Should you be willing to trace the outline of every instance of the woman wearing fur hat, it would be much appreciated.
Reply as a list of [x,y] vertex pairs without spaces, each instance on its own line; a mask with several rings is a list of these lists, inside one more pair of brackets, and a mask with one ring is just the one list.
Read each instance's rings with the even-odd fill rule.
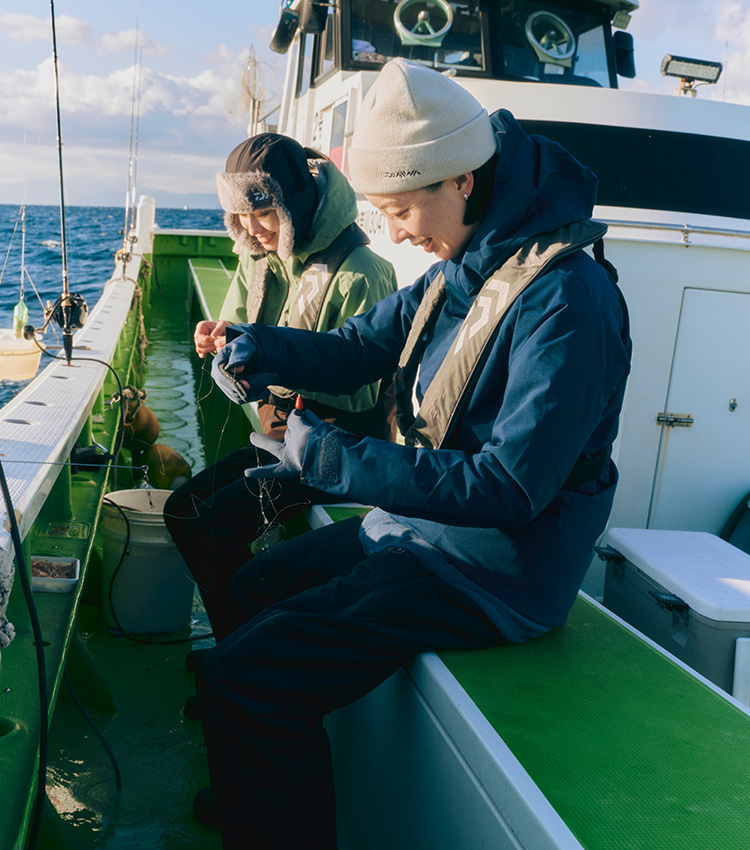
[[[355,194],[347,180],[329,159],[283,135],[265,133],[246,140],[229,154],[225,172],[217,174],[218,195],[225,212],[225,224],[239,256],[238,268],[220,313],[221,321],[200,321],[195,330],[195,347],[201,357],[221,349],[227,325],[252,321],[322,332],[341,326],[349,316],[364,312],[397,288],[392,265],[369,249],[367,236],[354,224],[358,213]],[[331,501],[332,497],[292,480],[269,488],[244,478],[244,469],[270,462],[274,456],[249,445],[197,474],[171,496],[165,507],[165,522],[198,583],[215,634],[219,639],[231,631],[229,589],[233,573],[248,560],[251,545],[257,550],[279,533],[279,524],[310,504]],[[395,434],[391,378],[372,381],[349,395],[304,392],[301,403],[323,420],[359,434],[390,440]],[[297,391],[273,384],[258,401],[257,412],[263,432],[274,440],[283,442],[287,418],[297,399]]]
[[[244,566],[232,584],[237,630],[211,650],[198,671],[197,685],[213,790],[226,848],[336,848],[334,792],[323,716],[372,690],[418,651],[520,643],[564,624],[609,514],[618,474],[610,456],[629,370],[630,344],[626,306],[599,246],[606,227],[591,220],[597,178],[557,144],[528,135],[505,109],[490,116],[462,86],[431,69],[399,59],[387,63],[363,101],[349,154],[352,185],[386,216],[393,242],[409,241],[437,260],[418,281],[326,335],[251,324],[232,327],[212,367],[215,381],[236,401],[256,398],[279,379],[312,390],[345,393],[395,369],[399,421],[406,445],[350,434],[303,411],[292,413],[283,445],[255,436],[253,442],[277,455],[276,465],[247,471],[248,476],[292,478],[336,496],[375,506],[365,517],[340,522],[275,546]],[[414,387],[421,406],[415,414],[411,404]],[[599,263],[582,249],[591,244]]]

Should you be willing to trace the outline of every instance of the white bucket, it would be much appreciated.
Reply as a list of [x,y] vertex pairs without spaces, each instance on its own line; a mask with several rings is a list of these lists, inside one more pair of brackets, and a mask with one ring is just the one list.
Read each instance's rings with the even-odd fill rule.
[[15,337],[13,331],[8,329],[1,329],[0,334],[0,379],[7,380],[25,380],[35,377],[41,357],[41,349],[34,341]]
[[[108,626],[137,634],[170,633],[188,626],[191,618],[195,582],[164,524],[163,507],[172,490],[133,489],[109,493],[104,499],[102,514],[102,526],[104,569],[104,619]],[[128,551],[118,568],[126,542]]]

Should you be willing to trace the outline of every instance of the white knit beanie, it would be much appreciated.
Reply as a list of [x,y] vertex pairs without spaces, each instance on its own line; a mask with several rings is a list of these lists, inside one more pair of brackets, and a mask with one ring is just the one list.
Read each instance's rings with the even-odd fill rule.
[[427,67],[398,58],[386,63],[364,99],[357,121],[348,157],[351,183],[356,191],[365,194],[391,194],[415,190],[476,169],[496,153],[496,143],[488,113],[470,93],[446,76]]

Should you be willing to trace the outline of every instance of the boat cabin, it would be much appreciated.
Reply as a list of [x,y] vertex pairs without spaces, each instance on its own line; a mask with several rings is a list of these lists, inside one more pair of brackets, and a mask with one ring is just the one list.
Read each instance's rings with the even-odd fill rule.
[[336,70],[353,71],[371,70],[393,58],[402,57],[460,76],[504,80],[529,81],[616,88],[618,76],[634,77],[632,36],[617,27],[625,27],[638,2],[600,2],[542,3],[529,0],[495,3],[472,0],[451,3],[446,0],[352,0],[334,5],[306,0],[296,6],[284,1],[279,26],[271,46],[284,53],[295,36],[291,25],[296,20],[299,37],[294,44],[302,59],[298,84],[305,86],[305,69],[311,70],[313,86]]
[[[506,2],[428,0],[341,0],[333,5],[305,0],[284,0],[271,48],[288,56],[277,130],[325,153],[346,173],[346,156],[359,105],[383,64],[396,56],[422,63],[455,77],[491,112],[507,107],[528,131],[556,139],[596,172],[600,182],[599,204],[614,208],[658,210],[746,219],[750,215],[736,173],[750,169],[750,132],[741,110],[691,98],[652,96],[619,88],[619,82],[636,77],[635,45],[626,28],[640,3],[628,0],[560,0],[556,3],[521,0]],[[694,81],[716,82],[721,64],[668,56],[662,72],[682,79],[683,91],[695,95]],[[365,229],[379,233],[378,221],[366,212]]]

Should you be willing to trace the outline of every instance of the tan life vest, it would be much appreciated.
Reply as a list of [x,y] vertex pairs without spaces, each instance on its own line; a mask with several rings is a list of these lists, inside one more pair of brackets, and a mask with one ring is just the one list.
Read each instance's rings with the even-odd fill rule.
[[[369,244],[369,238],[356,224],[352,223],[342,231],[327,248],[310,256],[302,272],[294,302],[290,308],[287,326],[300,329],[316,330],[327,292],[333,279],[344,260],[357,246]],[[259,322],[270,287],[277,278],[269,267],[266,257],[256,260],[252,283],[248,290],[246,306],[248,324]]]
[[528,240],[522,247],[487,279],[468,312],[447,354],[426,391],[418,412],[413,414],[412,396],[417,373],[428,335],[438,316],[445,298],[445,283],[443,274],[439,273],[426,292],[416,313],[400,359],[395,379],[395,391],[398,424],[407,444],[429,448],[442,448],[455,426],[484,363],[497,328],[516,298],[534,281],[565,256],[601,239],[608,229],[604,223],[582,220]]
[[[300,278],[299,286],[286,323],[288,327],[307,330],[317,330],[322,310],[330,286],[343,261],[357,246],[369,244],[369,237],[353,222],[343,230],[327,248],[310,256]],[[256,261],[252,284],[248,289],[246,306],[248,323],[258,323],[270,288],[276,279],[265,257]],[[272,394],[280,398],[293,397],[296,393],[282,387],[268,387]]]

